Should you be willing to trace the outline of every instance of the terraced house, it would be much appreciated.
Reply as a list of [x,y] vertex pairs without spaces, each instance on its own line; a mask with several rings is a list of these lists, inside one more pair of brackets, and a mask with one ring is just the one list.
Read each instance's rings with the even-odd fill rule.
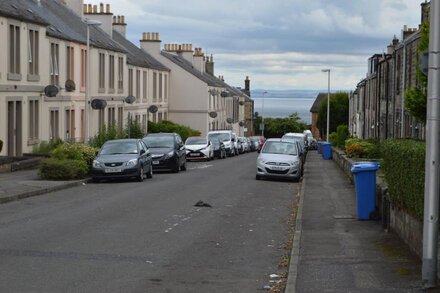
[[[424,124],[411,115],[405,107],[405,95],[407,90],[416,87],[419,83],[417,76],[419,54],[418,49],[420,38],[420,28],[409,28],[404,25],[400,41],[395,35],[387,48],[387,52],[372,55],[368,61],[368,71],[366,77],[358,83],[355,90],[350,96],[349,130],[351,135],[364,139],[375,138],[379,139],[394,138],[410,138],[424,139],[425,133]],[[430,3],[425,1],[421,6],[421,23],[428,19]]]

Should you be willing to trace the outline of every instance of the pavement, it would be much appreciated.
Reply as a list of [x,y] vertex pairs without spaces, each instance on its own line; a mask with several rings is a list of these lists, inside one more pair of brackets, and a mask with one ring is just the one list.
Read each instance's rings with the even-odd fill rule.
[[[324,160],[315,152],[309,152],[297,216],[296,229],[287,284],[286,293],[306,292],[421,292],[421,262],[395,234],[383,231],[381,223],[377,221],[357,221],[356,216],[354,187],[348,178],[333,161]],[[0,174],[0,203],[4,203],[84,184],[85,180],[62,182],[57,182],[40,180],[36,169],[11,173]]]
[[356,219],[355,196],[354,186],[350,183],[349,179],[332,160],[325,160],[315,152],[310,152],[308,156],[297,218],[297,224],[290,266],[286,293],[305,292],[421,292],[421,262],[395,234],[383,231],[381,223],[377,221],[360,221]]
[[80,185],[88,181],[87,180],[63,181],[51,181],[41,180],[38,174],[38,170],[29,170],[6,173],[0,173],[0,204],[48,193]]

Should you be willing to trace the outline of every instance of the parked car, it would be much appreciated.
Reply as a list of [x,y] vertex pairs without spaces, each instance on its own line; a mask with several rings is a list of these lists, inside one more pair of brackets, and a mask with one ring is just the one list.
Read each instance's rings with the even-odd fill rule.
[[207,137],[208,135],[208,140],[212,140],[211,141],[215,138],[219,139],[224,145],[228,156],[234,156],[236,153],[235,144],[232,131],[228,130],[218,130],[214,131],[209,131]]
[[248,148],[250,148],[247,138],[243,137],[239,137],[238,139],[241,143],[242,148],[240,149],[241,153],[246,153],[250,151],[250,149]]
[[148,146],[152,155],[152,162],[153,170],[170,171],[177,173],[181,170],[184,171],[186,170],[186,150],[182,140],[179,134],[175,133],[153,133],[149,134],[142,139],[144,143]]
[[214,152],[211,141],[210,142],[207,138],[201,137],[188,137],[185,143],[186,153],[186,159],[189,160],[204,160],[208,161],[213,159],[214,157]]
[[269,177],[276,178],[287,178],[295,181],[299,181],[301,174],[302,162],[298,152],[298,148],[295,142],[284,141],[280,139],[268,139],[265,143],[257,159],[257,166],[256,179],[258,180]]
[[241,151],[242,147],[241,141],[239,141],[238,136],[234,133],[232,133],[232,141],[234,142],[235,150],[235,155],[238,155],[242,153]]
[[306,144],[307,140],[306,135],[305,135],[302,133],[287,133],[281,138],[284,140],[294,140],[300,142],[302,150],[303,158],[303,164],[305,164],[308,150],[307,143]]
[[135,178],[139,181],[143,181],[146,175],[147,178],[152,178],[153,176],[152,159],[150,151],[141,139],[122,139],[120,140],[111,140],[104,143],[95,159],[94,159],[91,170],[91,176],[94,181],[98,181],[101,179],[126,178]]
[[251,143],[250,146],[251,151],[258,151],[260,148],[260,142],[258,141],[261,141],[257,138],[250,137],[249,139]]
[[254,136],[250,137],[253,139],[257,139],[259,143],[259,151],[262,148],[266,140],[263,136]]
[[221,159],[223,159],[227,157],[225,146],[223,142],[222,142],[217,138],[213,138],[211,141],[213,150],[214,152],[214,157]]

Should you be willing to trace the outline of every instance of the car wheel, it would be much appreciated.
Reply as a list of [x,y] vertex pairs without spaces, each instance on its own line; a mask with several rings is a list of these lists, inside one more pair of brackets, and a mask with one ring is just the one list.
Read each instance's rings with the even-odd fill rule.
[[184,163],[180,168],[181,171],[186,171],[187,170],[186,163],[186,159]]
[[93,184],[94,183],[100,183],[100,180],[98,178],[94,177],[93,176],[91,180]]
[[151,165],[149,171],[146,175],[147,178],[150,179],[153,177],[153,169]]
[[260,175],[256,174],[256,180],[261,180],[262,178]]
[[138,175],[136,179],[137,179],[138,182],[143,182],[144,178],[144,172],[143,167],[142,165],[139,169]]

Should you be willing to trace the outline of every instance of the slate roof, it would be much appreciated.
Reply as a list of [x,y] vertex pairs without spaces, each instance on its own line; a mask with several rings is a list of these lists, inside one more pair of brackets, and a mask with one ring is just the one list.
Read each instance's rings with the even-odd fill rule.
[[323,99],[327,98],[328,93],[319,93],[314,102],[310,110],[310,112],[314,113],[318,113],[319,111],[320,104]]
[[113,29],[113,39],[122,46],[124,47],[127,52],[127,63],[131,65],[147,68],[165,71],[169,71],[171,70],[158,61],[152,56],[132,43],[128,40],[121,34]]
[[[87,25],[82,21],[81,17],[76,14],[63,3],[59,0],[16,0],[12,1],[8,0],[0,0],[0,15],[11,18],[23,21],[42,25],[47,27],[47,35],[56,38],[79,43],[86,44],[87,32]],[[125,52],[124,48],[111,39],[103,30],[94,26],[90,26],[90,44],[94,47],[120,52]]]

